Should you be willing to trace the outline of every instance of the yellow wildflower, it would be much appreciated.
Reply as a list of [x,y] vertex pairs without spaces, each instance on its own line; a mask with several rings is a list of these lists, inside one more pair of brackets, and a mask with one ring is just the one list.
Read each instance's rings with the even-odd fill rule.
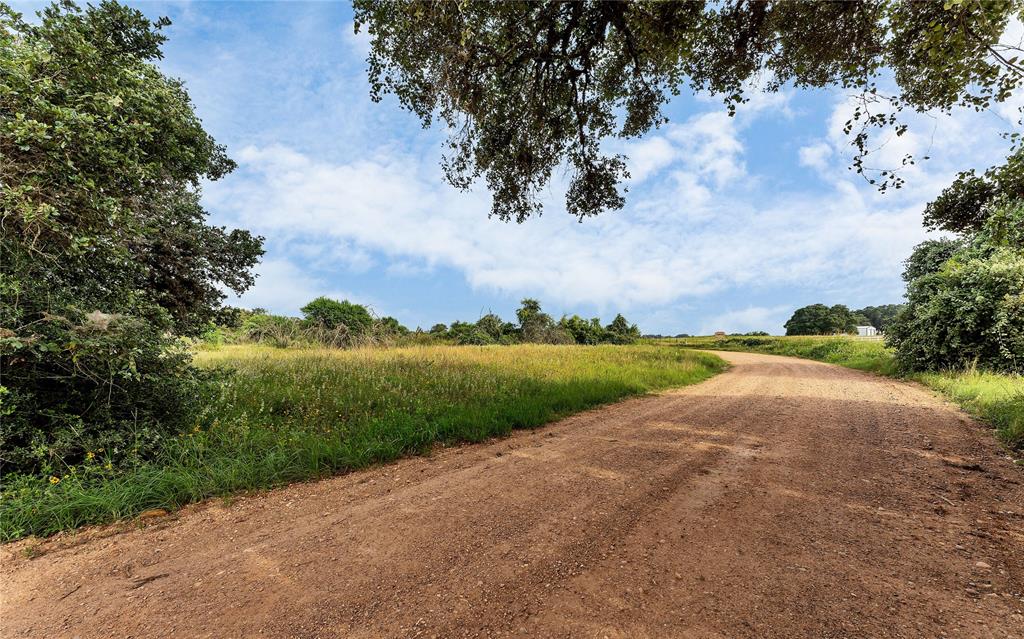
[[51,476],[49,480],[51,484],[58,484],[61,480],[59,477],[55,476]]
[[88,451],[86,454],[86,459],[88,460],[92,460],[95,456],[95,455],[92,451]]

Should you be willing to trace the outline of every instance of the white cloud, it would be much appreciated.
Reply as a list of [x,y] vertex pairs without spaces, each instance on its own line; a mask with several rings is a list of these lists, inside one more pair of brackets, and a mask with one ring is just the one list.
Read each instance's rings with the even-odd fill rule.
[[544,216],[521,225],[499,223],[486,217],[489,204],[485,193],[460,194],[442,185],[432,158],[395,156],[337,164],[314,160],[285,147],[247,148],[239,154],[241,174],[207,189],[212,208],[233,215],[233,222],[282,242],[338,244],[383,254],[406,269],[441,265],[461,270],[470,286],[511,295],[528,294],[569,306],[583,303],[609,309],[664,304],[737,286],[872,286],[894,289],[900,261],[922,237],[918,207],[877,207],[867,202],[858,189],[845,182],[821,197],[800,197],[784,194],[746,194],[704,187],[687,171],[674,172],[675,189],[637,189],[628,209],[580,223],[550,207]]
[[799,161],[802,166],[806,166],[823,172],[827,166],[827,162],[832,155],[832,147],[828,144],[824,142],[820,142],[799,148]]
[[[564,213],[557,183],[548,195],[545,215],[520,226],[486,218],[490,200],[483,186],[467,195],[446,187],[437,166],[437,149],[363,148],[358,159],[333,161],[281,145],[250,146],[235,154],[241,169],[229,179],[207,188],[207,203],[223,221],[266,235],[323,274],[336,267],[351,270],[382,268],[391,276],[415,277],[441,267],[461,273],[472,288],[511,297],[530,294],[562,309],[592,304],[603,312],[644,310],[653,319],[665,310],[700,305],[700,299],[711,294],[764,290],[808,291],[852,306],[898,300],[902,293],[901,262],[925,235],[920,219],[922,208],[961,169],[990,163],[1001,142],[993,133],[991,143],[981,143],[976,121],[959,114],[941,121],[943,135],[932,140],[918,129],[887,146],[889,157],[931,150],[938,160],[907,168],[908,188],[882,196],[848,169],[849,141],[840,129],[849,103],[837,99],[826,134],[799,149],[800,163],[815,168],[826,187],[799,193],[763,184],[746,168],[744,133],[764,113],[788,113],[788,98],[781,94],[749,104],[733,119],[716,107],[619,149],[629,154],[632,177],[627,208],[578,223]],[[265,306],[269,296],[286,305],[324,293],[327,281],[307,278],[308,286],[294,286],[303,273],[272,269],[254,293]],[[703,323],[704,330],[779,330],[782,308],[753,306],[730,311]],[[658,321],[670,331],[671,313]],[[925,117],[917,125],[937,122]]]
[[628,165],[630,170],[632,183],[640,183],[654,173],[669,165],[677,159],[677,150],[664,137],[656,136],[630,144],[624,151],[629,159]]
[[354,23],[351,21],[346,24],[342,30],[342,36],[347,45],[351,48],[354,53],[362,59],[365,59],[369,53],[371,48],[371,38],[366,26],[363,26],[357,34]]
[[301,307],[314,298],[323,295],[337,299],[347,299],[365,304],[370,301],[357,299],[346,292],[332,289],[323,279],[311,276],[306,270],[283,258],[264,259],[255,269],[258,276],[255,285],[241,296],[230,295],[225,303],[250,308],[264,308],[277,313],[296,315]]

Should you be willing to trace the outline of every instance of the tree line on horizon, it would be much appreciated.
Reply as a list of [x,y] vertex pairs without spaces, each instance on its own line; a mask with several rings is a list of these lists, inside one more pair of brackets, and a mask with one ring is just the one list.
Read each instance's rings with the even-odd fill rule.
[[390,315],[376,319],[366,306],[321,296],[302,306],[302,318],[271,314],[260,308],[250,310],[237,308],[223,308],[203,338],[206,343],[244,342],[268,344],[283,347],[300,344],[340,347],[379,344],[409,344],[439,342],[461,345],[506,345],[522,343],[595,345],[600,344],[631,344],[641,337],[639,329],[620,313],[608,324],[604,326],[598,317],[586,319],[578,315],[565,315],[557,321],[543,311],[539,302],[531,298],[524,298],[516,312],[516,322],[506,321],[491,311],[472,322],[457,320],[448,325],[439,322],[426,331],[418,327],[412,331]]
[[828,335],[856,333],[858,326],[871,326],[883,333],[901,311],[905,308],[905,304],[889,304],[877,306],[870,306],[851,311],[846,305],[840,304],[829,306],[821,303],[817,303],[798,308],[784,325],[787,336],[804,335]]

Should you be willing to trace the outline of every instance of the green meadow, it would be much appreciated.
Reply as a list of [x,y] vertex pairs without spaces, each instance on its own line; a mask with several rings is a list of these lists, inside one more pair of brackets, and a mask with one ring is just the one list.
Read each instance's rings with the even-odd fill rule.
[[191,428],[166,442],[157,458],[124,468],[112,467],[99,455],[48,479],[18,476],[6,482],[0,501],[0,539],[11,540],[31,534],[40,535],[127,518],[151,508],[171,509],[204,499],[322,477],[428,451],[434,446],[480,441],[510,433],[514,429],[535,427],[567,415],[627,397],[700,382],[725,369],[725,363],[715,355],[653,345],[617,346],[439,346],[361,349],[286,349],[249,345],[199,351],[195,361],[213,377],[206,387],[202,411]]

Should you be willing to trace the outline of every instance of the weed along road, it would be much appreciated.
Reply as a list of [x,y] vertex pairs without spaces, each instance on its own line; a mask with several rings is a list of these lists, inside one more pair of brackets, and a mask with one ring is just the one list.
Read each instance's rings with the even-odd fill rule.
[[830,365],[768,355],[721,353],[734,367],[697,386],[619,403],[486,444],[458,447],[352,474],[225,502],[214,501],[128,527],[93,530],[40,543],[24,541],[2,547],[1,637],[632,637],[1024,637],[1024,469],[1013,465],[988,432],[951,406],[918,387]]

